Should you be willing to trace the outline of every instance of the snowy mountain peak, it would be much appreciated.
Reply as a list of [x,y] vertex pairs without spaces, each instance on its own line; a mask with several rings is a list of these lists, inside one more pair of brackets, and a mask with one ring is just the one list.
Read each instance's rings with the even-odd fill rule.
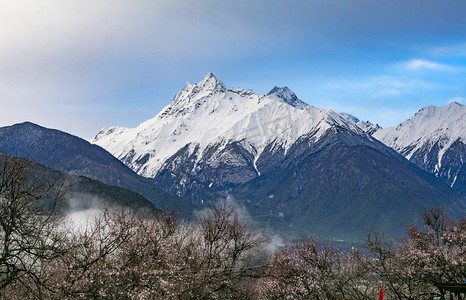
[[276,96],[280,98],[286,98],[293,99],[297,99],[297,96],[293,93],[295,92],[291,91],[288,87],[280,87],[276,86],[266,95],[269,96]]
[[216,78],[213,73],[209,72],[209,73],[205,75],[205,76],[196,86],[201,89],[209,90],[213,90],[218,87],[224,87],[223,83]]
[[267,95],[267,97],[286,103],[293,106],[294,107],[302,109],[308,105],[302,101],[298,99],[298,97],[287,87],[279,87],[275,86]]
[[[373,136],[397,151],[408,159],[416,163],[426,170],[440,176],[442,172],[448,173],[448,177],[449,183],[453,185],[455,177],[452,170],[442,170],[447,166],[443,155],[448,152],[451,147],[458,147],[458,143],[466,143],[466,106],[460,104],[454,101],[450,104],[440,107],[430,105],[419,110],[414,116],[395,127],[391,127],[375,132]],[[462,158],[459,158],[458,166],[462,164]]]
[[464,105],[461,104],[455,101],[450,102],[447,106],[447,107],[453,108],[456,108],[464,106]]
[[259,96],[252,91],[226,86],[209,72],[198,84],[188,83],[177,93],[172,102],[156,116],[135,128],[105,127],[92,141],[106,149],[138,173],[147,177],[154,177],[170,158],[184,148],[194,161],[194,169],[205,153],[215,145],[221,149],[230,143],[238,143],[256,161],[266,147],[273,144],[274,148],[286,152],[300,137],[307,135],[316,141],[334,126],[344,127],[355,132],[362,134],[361,128],[353,122],[346,120],[338,114],[328,109],[321,109],[308,105],[297,98],[291,90],[285,87],[276,87],[265,96]]
[[213,80],[218,80],[212,72],[208,72],[201,81],[200,83],[202,83]]
[[409,146],[413,146],[409,152],[411,153],[417,148],[416,145],[420,146],[421,142],[429,140],[432,141],[441,140],[450,144],[459,138],[466,141],[466,107],[456,102],[453,102],[445,106],[438,107],[430,105],[419,110],[414,116],[395,127],[390,127],[376,132],[374,136],[391,147],[399,151]]
[[440,107],[430,105],[421,109],[416,113],[414,117],[421,118],[429,117],[434,116],[438,119],[443,117],[443,118],[448,115],[453,115],[464,112],[464,105],[454,101],[455,102],[451,102],[447,105]]
[[185,106],[195,101],[208,96],[215,93],[221,93],[226,91],[226,86],[219,80],[210,72],[197,84],[192,84],[187,82],[181,91],[176,94],[172,102],[172,105],[179,106]]

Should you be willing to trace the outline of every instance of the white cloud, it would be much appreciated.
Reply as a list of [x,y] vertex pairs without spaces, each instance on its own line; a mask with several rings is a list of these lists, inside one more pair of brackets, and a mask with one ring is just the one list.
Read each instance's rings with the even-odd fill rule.
[[401,63],[401,65],[403,68],[411,71],[422,70],[445,71],[454,71],[455,67],[449,65],[436,62],[424,59],[414,59]]

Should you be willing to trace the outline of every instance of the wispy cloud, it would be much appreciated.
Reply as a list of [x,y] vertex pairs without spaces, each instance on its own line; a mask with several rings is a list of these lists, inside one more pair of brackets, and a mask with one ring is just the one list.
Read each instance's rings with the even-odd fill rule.
[[[443,93],[446,88],[441,82],[420,78],[408,72],[396,72],[396,74],[390,74],[375,76],[364,76],[350,79],[344,78],[335,79],[319,82],[319,84],[312,87],[313,97],[303,98],[304,99],[312,99],[311,104],[320,107],[326,107],[338,112],[346,112],[351,114],[362,120],[368,120],[373,123],[377,123],[383,127],[395,126],[413,115],[420,108],[430,104],[441,105],[445,99]],[[441,99],[442,103],[432,101],[436,99]],[[342,91],[346,94],[342,97]],[[423,95],[430,95],[428,98]]]
[[[410,80],[414,72],[402,68],[402,83],[390,78],[357,83],[353,79],[392,71],[378,68],[394,60],[402,61],[408,58],[425,58],[419,54],[406,54],[406,50],[436,43],[440,40],[463,41],[466,28],[464,3],[460,1],[446,5],[433,0],[424,1],[422,7],[416,1],[375,1],[359,0],[344,2],[314,0],[270,1],[265,6],[262,0],[238,1],[184,1],[180,0],[162,1],[141,0],[79,1],[48,0],[47,5],[32,0],[0,1],[0,127],[27,120],[89,138],[105,125],[114,124],[132,127],[153,116],[168,103],[185,82],[197,80],[210,71],[236,86],[255,89],[259,86],[288,85],[297,86],[301,76],[330,79],[347,75],[356,103],[377,96],[393,99],[417,89],[419,81]],[[453,46],[436,49],[436,53],[423,52],[427,59],[438,57],[466,57],[466,44],[454,46],[452,41]],[[450,61],[437,59],[438,62],[422,60],[408,64],[413,70],[443,70],[442,75],[448,75],[451,66],[442,64]],[[319,89],[323,94],[334,93],[336,98],[347,99],[347,87],[323,91],[322,87],[305,85],[302,89],[309,100],[315,98],[315,90]],[[454,81],[460,87],[453,92],[460,94],[465,89],[460,79],[443,77],[441,84]],[[462,71],[466,69],[456,60],[453,68]],[[397,64],[395,78],[400,70]]]
[[381,75],[379,76],[365,77],[352,80],[335,80],[327,84],[327,87],[333,89],[358,90],[364,90],[369,95],[373,97],[388,96],[395,96],[408,93],[411,91],[422,89],[431,89],[437,87],[437,85],[433,83],[427,82],[421,79],[417,79],[401,77],[389,75]]
[[437,47],[433,49],[432,48],[431,54],[436,56],[449,57],[466,57],[466,43],[462,43],[460,44],[454,45],[441,47]]
[[452,71],[456,70],[456,67],[446,64],[436,62],[424,59],[411,59],[411,60],[401,63],[401,67],[408,70],[412,71],[423,70],[444,71]]

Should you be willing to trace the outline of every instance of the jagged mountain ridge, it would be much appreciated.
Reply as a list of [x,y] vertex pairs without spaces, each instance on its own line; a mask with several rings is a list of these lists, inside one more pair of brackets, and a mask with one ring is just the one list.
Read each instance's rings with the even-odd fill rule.
[[216,147],[216,155],[221,155],[225,147],[234,143],[239,143],[251,157],[248,161],[252,161],[248,167],[253,169],[251,176],[260,175],[261,170],[257,168],[256,162],[265,148],[273,144],[275,148],[287,150],[298,138],[311,132],[316,140],[329,128],[336,125],[348,128],[361,134],[368,129],[357,119],[346,114],[339,114],[327,109],[322,109],[311,106],[299,100],[293,92],[287,88],[274,87],[267,95],[260,96],[251,91],[226,86],[210,72],[198,83],[193,85],[189,83],[174,97],[173,101],[156,116],[135,128],[109,127],[102,129],[92,141],[106,149],[139,174],[151,178],[156,177],[159,172],[170,167],[168,161],[184,147],[193,161],[192,172],[196,173],[198,163],[203,161],[207,163],[203,153],[212,153],[212,147]]
[[466,158],[466,106],[460,104],[456,102],[451,103],[442,107],[428,106],[418,111],[414,116],[395,127],[390,127],[376,131],[373,136],[397,151],[409,160],[424,170],[434,174],[446,182],[451,187],[463,193],[466,193],[466,169],[464,165]]

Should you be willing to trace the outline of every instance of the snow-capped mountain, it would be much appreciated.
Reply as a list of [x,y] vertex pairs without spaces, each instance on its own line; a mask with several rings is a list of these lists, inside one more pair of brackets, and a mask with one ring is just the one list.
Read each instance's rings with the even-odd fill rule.
[[257,95],[252,91],[226,86],[210,73],[197,84],[188,83],[158,115],[135,128],[107,127],[101,130],[93,141],[107,150],[139,174],[153,179],[163,188],[200,204],[228,195],[232,196],[249,210],[260,226],[281,230],[287,235],[298,232],[303,237],[311,232],[328,236],[342,236],[359,238],[370,229],[376,227],[395,232],[393,224],[413,222],[424,208],[446,201],[458,203],[450,207],[464,207],[450,188],[409,162],[398,153],[369,135],[381,127],[361,121],[350,115],[314,107],[303,102],[288,88],[275,87],[266,95]]
[[[228,144],[238,142],[251,157],[251,165],[254,169],[254,174],[249,174],[248,178],[261,174],[261,170],[257,168],[256,161],[267,146],[273,143],[274,147],[286,151],[301,136],[311,133],[314,140],[318,140],[321,135],[332,126],[341,126],[359,133],[364,132],[360,127],[364,123],[346,114],[341,115],[330,110],[313,107],[299,100],[293,92],[287,88],[274,87],[267,95],[257,95],[251,90],[227,87],[209,72],[198,84],[186,83],[185,87],[174,97],[173,101],[156,116],[134,128],[106,127],[100,131],[92,142],[105,148],[139,174],[148,177],[155,177],[162,169],[167,168],[167,160],[185,147],[191,159],[195,160],[192,171],[196,173],[197,164],[205,158],[206,150],[218,145],[216,154],[209,154],[213,157],[220,154]],[[217,164],[218,162],[214,160],[207,164]]]
[[460,104],[456,102],[451,103],[442,107],[428,106],[418,111],[414,116],[395,127],[388,128],[376,131],[373,136],[397,151],[409,160],[428,172],[433,173],[438,177],[443,179],[452,187],[458,187],[457,185],[465,185],[466,175],[466,171],[463,167],[466,160],[466,106]]

